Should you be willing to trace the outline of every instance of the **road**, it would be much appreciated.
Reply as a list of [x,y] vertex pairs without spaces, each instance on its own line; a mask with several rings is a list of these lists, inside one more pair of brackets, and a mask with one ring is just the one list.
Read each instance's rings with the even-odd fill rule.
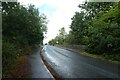
[[[31,77],[29,78],[53,78],[52,75],[48,72],[50,71],[47,71],[46,67],[44,67],[43,63],[40,57],[40,52],[38,48],[35,48],[33,53],[30,55],[29,55],[28,59],[30,64],[31,72]],[[53,80],[55,79],[51,79]]]
[[72,52],[65,49],[60,48],[53,46],[46,45],[43,47],[42,54],[49,65],[63,78],[116,78],[120,77],[118,76],[120,72],[119,68],[120,70],[120,65],[115,64],[105,61],[104,61],[97,59],[82,55],[81,55],[78,53]]

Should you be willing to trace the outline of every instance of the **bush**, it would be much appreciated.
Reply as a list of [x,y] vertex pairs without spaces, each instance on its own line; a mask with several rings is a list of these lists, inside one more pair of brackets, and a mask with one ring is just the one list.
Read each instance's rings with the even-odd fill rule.
[[18,56],[19,56],[20,53],[21,52],[16,50],[16,45],[12,43],[8,42],[10,41],[3,40],[2,47],[2,65],[3,69],[2,69],[4,74],[5,70],[6,72],[8,68],[9,69],[13,64]]
[[[89,43],[87,49],[90,53],[103,54],[103,53],[110,54],[119,54],[120,50],[120,44],[119,46],[120,42],[120,37],[117,35],[112,34],[116,32],[117,34],[118,30],[117,32],[118,28],[115,29],[113,28],[117,26],[112,27],[104,28],[97,30],[99,31],[96,31],[91,35],[89,39]],[[109,31],[110,32],[107,31],[108,29]]]

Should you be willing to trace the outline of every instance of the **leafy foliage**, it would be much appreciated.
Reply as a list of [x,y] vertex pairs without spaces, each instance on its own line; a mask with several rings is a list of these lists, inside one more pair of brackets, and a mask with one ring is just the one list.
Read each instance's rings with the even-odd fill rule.
[[26,44],[30,45],[40,43],[42,43],[43,37],[43,32],[46,31],[46,20],[45,22],[46,17],[43,15],[39,15],[39,13],[38,9],[37,9],[32,5],[29,6],[27,10],[27,8],[23,6],[18,3],[14,2],[16,3],[8,3],[10,2],[6,3],[4,2],[3,4],[2,2],[3,10],[2,8],[3,14],[3,37],[5,36],[10,37],[8,38],[12,41],[14,37],[14,40],[19,43],[24,45]]

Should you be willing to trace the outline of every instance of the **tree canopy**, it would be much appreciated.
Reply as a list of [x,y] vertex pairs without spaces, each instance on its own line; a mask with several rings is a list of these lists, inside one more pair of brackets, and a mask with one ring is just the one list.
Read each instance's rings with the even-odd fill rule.
[[10,39],[8,40],[13,40],[14,38],[14,41],[19,42],[21,43],[19,44],[31,44],[29,45],[33,44],[42,43],[43,37],[43,31],[44,33],[47,29],[46,24],[47,23],[46,20],[46,16],[44,15],[40,15],[38,9],[33,6],[35,5],[30,5],[27,7],[25,7],[16,2],[3,2],[2,5],[3,9],[2,10],[3,14],[2,12],[3,22],[3,38],[6,37]]

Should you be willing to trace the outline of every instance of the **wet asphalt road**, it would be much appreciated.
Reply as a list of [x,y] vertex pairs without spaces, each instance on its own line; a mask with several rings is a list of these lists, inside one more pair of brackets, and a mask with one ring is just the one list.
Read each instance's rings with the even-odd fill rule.
[[[41,78],[52,78],[54,77],[50,74],[44,66],[44,65],[40,57],[40,52],[38,48],[35,48],[33,53],[30,55],[29,55],[28,59],[30,64],[31,70],[31,78],[38,78],[38,79]],[[51,79],[53,80],[55,79]],[[33,80],[34,80],[35,79],[33,79]]]
[[42,53],[45,59],[49,65],[51,65],[52,69],[53,67],[55,71],[63,78],[118,78],[120,75],[120,65],[111,63],[106,61],[102,61],[98,59],[93,58],[81,55],[78,53],[72,52],[65,49],[63,49],[53,46],[45,45],[47,46],[43,46],[43,48]]

